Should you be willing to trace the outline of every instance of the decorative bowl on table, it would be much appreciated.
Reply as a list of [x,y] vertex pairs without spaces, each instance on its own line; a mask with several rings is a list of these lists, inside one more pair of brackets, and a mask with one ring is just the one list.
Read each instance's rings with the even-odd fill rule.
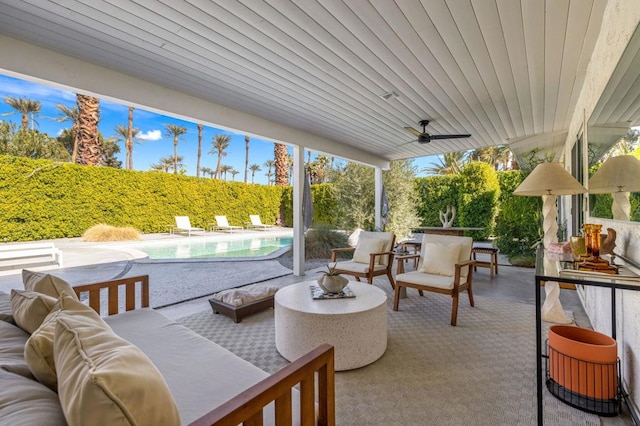
[[339,275],[333,275],[325,273],[317,281],[319,286],[325,293],[332,294],[340,293],[348,283],[348,279]]

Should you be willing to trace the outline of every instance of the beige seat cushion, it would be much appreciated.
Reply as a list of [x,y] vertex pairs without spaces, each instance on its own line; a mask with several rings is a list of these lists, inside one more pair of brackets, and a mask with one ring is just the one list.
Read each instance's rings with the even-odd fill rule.
[[371,238],[362,238],[362,236],[359,240],[352,258],[353,262],[369,264],[370,260],[370,254],[382,252],[385,243],[383,240]]
[[45,425],[50,426],[67,425],[59,403],[58,395],[42,384],[30,378],[0,370],[0,407],[0,425]]
[[15,324],[12,313],[11,302],[11,297],[9,293],[0,292],[0,321],[4,321],[13,324]]
[[11,302],[13,317],[17,325],[29,334],[33,333],[42,323],[53,307],[58,302],[56,298],[32,291],[20,290],[11,290]]
[[[360,263],[352,261],[345,261],[343,262],[335,262],[328,265],[331,269],[335,268],[341,270],[359,273],[369,273],[369,263]],[[384,265],[374,264],[374,271],[386,270],[384,269],[388,268]]]
[[34,378],[28,365],[24,357],[24,348],[29,336],[26,332],[15,325],[0,320],[0,370],[2,370],[18,374],[33,380]]
[[39,328],[33,332],[27,341],[24,347],[24,357],[33,375],[39,381],[56,392],[57,388],[57,378],[53,352],[53,341],[57,319],[63,311],[71,315],[90,317],[104,328],[108,326],[93,309],[77,300],[73,297],[63,292],[61,296]]
[[70,296],[78,299],[71,285],[63,279],[49,274],[31,271],[23,269],[22,273],[22,277],[25,290],[39,292],[53,297],[57,299],[64,291]]
[[446,244],[438,243],[423,243],[421,249],[421,255],[423,259],[417,271],[425,273],[446,276],[453,276],[455,273],[455,264],[458,263],[461,245],[457,243]]
[[212,295],[212,298],[233,306],[241,306],[253,302],[265,299],[274,295],[278,291],[280,287],[272,285],[262,284],[254,284],[247,286],[225,290]]
[[110,328],[90,317],[71,315],[62,311],[57,319],[54,337],[54,360],[58,377],[58,393],[65,417],[70,425],[81,425],[90,424],[94,426],[109,425],[180,425],[180,417],[174,400],[163,377],[146,355],[137,347],[114,334]]
[[454,285],[454,277],[424,273],[416,271],[412,271],[406,273],[400,274],[396,276],[396,281],[409,283],[431,287],[439,288],[449,290],[453,289]]

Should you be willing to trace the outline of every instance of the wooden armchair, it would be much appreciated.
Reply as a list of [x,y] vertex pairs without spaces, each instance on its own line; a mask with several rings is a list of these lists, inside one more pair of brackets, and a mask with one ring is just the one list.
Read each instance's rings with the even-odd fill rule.
[[[360,233],[356,247],[352,247],[332,249],[332,257],[329,267],[333,269],[338,273],[354,276],[358,282],[362,278],[366,278],[368,283],[372,284],[374,276],[387,275],[393,289],[395,285],[392,273],[393,258],[394,258],[393,248],[395,243],[395,235],[390,232],[368,232],[364,231]],[[346,261],[337,261],[337,254],[350,251],[354,252],[353,259]]]
[[[424,234],[420,254],[411,255],[398,257],[396,281],[393,310],[398,311],[400,296],[400,291],[403,287],[418,289],[420,296],[424,296],[423,291],[427,291],[450,295],[452,299],[451,325],[455,326],[457,322],[457,317],[459,293],[466,290],[469,297],[470,305],[474,306],[472,289],[473,267],[476,262],[470,259],[473,240],[469,237],[464,237]],[[420,257],[417,270],[409,272],[404,271],[404,260]]]

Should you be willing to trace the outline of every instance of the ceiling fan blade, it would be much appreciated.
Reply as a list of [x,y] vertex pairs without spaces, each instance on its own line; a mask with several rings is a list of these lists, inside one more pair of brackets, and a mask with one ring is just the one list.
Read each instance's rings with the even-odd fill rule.
[[421,132],[417,130],[412,127],[406,126],[408,127],[404,127],[405,130],[417,137],[422,133],[423,132]]
[[430,135],[430,139],[433,140],[446,139],[463,138],[467,138],[471,136],[470,134],[451,134],[449,135]]

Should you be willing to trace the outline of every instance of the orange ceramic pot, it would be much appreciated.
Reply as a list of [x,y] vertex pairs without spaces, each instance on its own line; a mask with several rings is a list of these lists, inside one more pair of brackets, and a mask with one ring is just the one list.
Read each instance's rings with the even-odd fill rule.
[[579,327],[562,325],[554,325],[549,328],[548,344],[549,348],[549,377],[561,386],[585,397],[606,400],[617,398],[618,379],[617,372],[617,342],[607,335],[588,329]]

